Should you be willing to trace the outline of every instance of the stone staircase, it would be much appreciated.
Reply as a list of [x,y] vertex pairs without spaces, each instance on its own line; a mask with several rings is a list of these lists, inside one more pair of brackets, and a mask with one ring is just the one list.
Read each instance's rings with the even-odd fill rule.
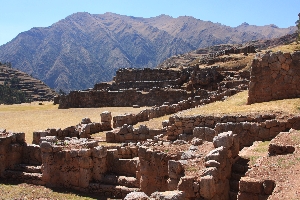
[[21,182],[38,185],[45,185],[45,183],[42,179],[42,177],[41,166],[39,165],[18,164],[14,166],[13,169],[8,169],[4,171],[4,177],[9,180],[17,180]]
[[107,173],[103,174],[100,181],[90,183],[89,186],[90,192],[97,193],[108,198],[117,198],[123,199],[128,193],[136,191],[140,191],[140,183],[139,174],[137,173],[139,166],[139,159],[135,158],[124,159],[116,156],[118,153],[117,149],[111,149],[107,151],[107,159],[111,161],[111,164],[107,166],[108,168]]
[[232,169],[231,178],[229,181],[230,186],[230,190],[229,197],[230,195],[230,200],[236,200],[239,190],[239,182],[241,178],[245,176],[245,174],[248,170],[249,169],[248,164],[249,160],[241,157],[232,165]]

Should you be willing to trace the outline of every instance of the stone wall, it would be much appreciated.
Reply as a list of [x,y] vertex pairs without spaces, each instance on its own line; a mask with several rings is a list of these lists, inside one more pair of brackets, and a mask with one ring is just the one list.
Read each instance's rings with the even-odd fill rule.
[[300,51],[297,51],[293,53],[284,53],[280,52],[272,53],[267,53],[262,55],[258,55],[253,61],[251,69],[251,75],[249,87],[249,91],[248,104],[256,103],[274,100],[287,99],[292,98],[296,98],[300,97],[300,85],[299,87],[300,79]]
[[169,155],[163,152],[158,151],[154,151],[150,149],[144,147],[140,147],[139,149],[140,167],[140,174],[141,178],[140,187],[142,191],[149,195],[154,192],[157,191],[167,191],[168,189],[168,182],[167,184],[168,176],[168,161],[174,159],[174,156]]
[[[82,91],[72,91],[67,95],[60,96],[59,101],[59,108],[82,107],[126,107],[135,105],[144,106],[148,106],[163,105],[164,101],[173,104],[183,100],[186,100],[190,97],[201,96],[201,98],[207,98],[206,92],[211,92],[220,93],[225,91],[223,89],[236,88],[240,85],[248,85],[248,77],[243,76],[238,72],[229,72],[233,77],[227,77],[228,73],[220,70],[217,66],[202,69],[196,66],[181,70],[151,69],[121,69],[117,71],[117,75],[114,82],[110,83],[99,83],[95,85],[93,89]],[[246,86],[240,86],[240,88],[245,89],[248,87]]]
[[135,90],[106,91],[91,90],[89,91],[72,91],[66,96],[61,96],[60,99],[59,108],[66,108],[95,107],[130,107],[134,105],[144,106],[148,106],[161,105],[165,102],[176,103],[182,100],[188,99],[190,96],[186,91],[175,89],[170,89],[166,90],[158,88],[154,88],[147,92],[143,92]]
[[162,81],[166,80],[167,81],[179,79],[182,75],[181,71],[170,70],[162,69],[154,69],[146,68],[142,69],[122,68],[118,70],[117,69],[116,74],[114,80],[118,85],[118,83],[127,82],[146,81]]
[[231,131],[239,137],[240,145],[239,143],[240,148],[247,146],[251,146],[254,141],[260,141],[269,140],[275,137],[280,132],[288,130],[292,128],[296,129],[300,129],[300,116],[290,116],[284,120],[280,119],[276,119],[276,115],[266,115],[256,114],[258,115],[240,116],[225,116],[221,117],[209,116],[200,116],[181,117],[175,116],[171,117],[167,125],[167,135],[170,140],[173,140],[185,138],[190,140],[195,137],[208,141],[212,141],[213,138],[220,133],[228,131]]
[[6,130],[0,130],[0,177],[4,177],[4,173],[5,169],[10,169],[14,168],[15,165],[20,163],[22,162],[23,154],[23,146],[25,143],[25,133],[14,133],[6,132]]
[[67,146],[55,145],[48,142],[42,142],[40,146],[42,154],[42,171],[43,175],[42,178],[47,186],[56,187],[72,188],[74,189],[87,191],[91,180],[99,181],[102,177],[101,175],[105,174],[107,170],[106,163],[107,148],[97,146],[97,143],[93,143],[90,148],[86,147],[84,148],[76,149],[76,145],[80,145],[80,143],[75,144],[73,139],[68,145],[74,145],[74,147],[70,149],[67,148]]
[[155,137],[165,133],[165,130],[159,129],[150,129],[146,126],[141,125],[139,128],[135,128],[131,125],[124,124],[121,128],[117,128],[112,131],[110,131],[106,132],[106,142],[111,143],[119,143],[128,142],[126,143],[133,142],[137,142],[144,141],[148,139],[155,139]]

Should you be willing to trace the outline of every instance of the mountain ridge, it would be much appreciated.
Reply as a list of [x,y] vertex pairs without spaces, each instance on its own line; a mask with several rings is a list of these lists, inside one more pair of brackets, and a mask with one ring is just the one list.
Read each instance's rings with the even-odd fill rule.
[[201,47],[227,43],[242,43],[253,40],[260,39],[267,39],[277,37],[294,32],[297,28],[291,27],[283,29],[274,27],[268,25],[263,27],[244,24],[234,28],[217,23],[202,20],[187,16],[175,18],[165,15],[161,15],[157,17],[147,18],[120,15],[112,13],[98,14],[92,14],[85,12],[75,13],[45,28],[33,28],[27,31],[21,33],[11,41],[4,45],[0,46],[0,61],[5,62],[11,62],[13,66],[40,79],[52,88],[57,90],[61,89],[65,91],[83,89],[91,87],[97,82],[110,81],[118,68],[130,68],[128,67],[141,68],[148,67],[153,68],[166,59],[174,55],[185,53]]

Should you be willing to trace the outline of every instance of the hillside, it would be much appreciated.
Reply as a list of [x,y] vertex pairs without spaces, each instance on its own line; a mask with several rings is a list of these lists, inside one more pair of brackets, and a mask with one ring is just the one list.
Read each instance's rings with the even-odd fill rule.
[[0,60],[4,62],[11,62],[14,67],[34,76],[41,80],[51,87],[57,90],[61,89],[65,91],[77,89],[83,89],[91,87],[97,82],[111,81],[117,68],[130,68],[128,67],[141,68],[148,67],[153,68],[170,56],[192,51],[202,47],[230,43],[234,44],[238,43],[242,43],[253,40],[273,38],[295,32],[296,27],[284,28],[279,28],[273,25],[263,26],[253,26],[245,23],[239,26],[234,28],[220,24],[201,20],[186,16],[182,17],[174,18],[164,15],[151,18],[142,18],[126,16],[110,13],[100,14],[76,13],[48,27],[42,28],[33,28],[27,31],[21,33],[11,41],[4,45],[0,46]]
[[21,103],[33,101],[46,101],[53,100],[53,98],[56,94],[54,91],[41,81],[36,79],[25,73],[15,69],[11,68],[10,65],[4,64],[0,64],[0,85],[2,89],[3,95],[0,101],[2,103],[8,104],[13,103]]

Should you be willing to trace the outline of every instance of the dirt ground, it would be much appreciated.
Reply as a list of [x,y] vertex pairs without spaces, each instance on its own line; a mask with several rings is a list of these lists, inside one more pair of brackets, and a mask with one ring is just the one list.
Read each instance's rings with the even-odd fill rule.
[[250,160],[249,164],[251,168],[246,174],[247,176],[258,179],[269,180],[274,180],[276,185],[275,189],[268,199],[277,200],[293,200],[300,199],[300,158],[300,131],[295,131],[289,134],[285,134],[284,137],[276,138],[276,142],[283,144],[287,144],[291,145],[295,147],[294,153],[290,154],[282,155],[268,156],[268,142],[263,143],[261,142],[255,142],[250,148],[245,148],[240,152],[240,156],[243,157],[249,158]]

